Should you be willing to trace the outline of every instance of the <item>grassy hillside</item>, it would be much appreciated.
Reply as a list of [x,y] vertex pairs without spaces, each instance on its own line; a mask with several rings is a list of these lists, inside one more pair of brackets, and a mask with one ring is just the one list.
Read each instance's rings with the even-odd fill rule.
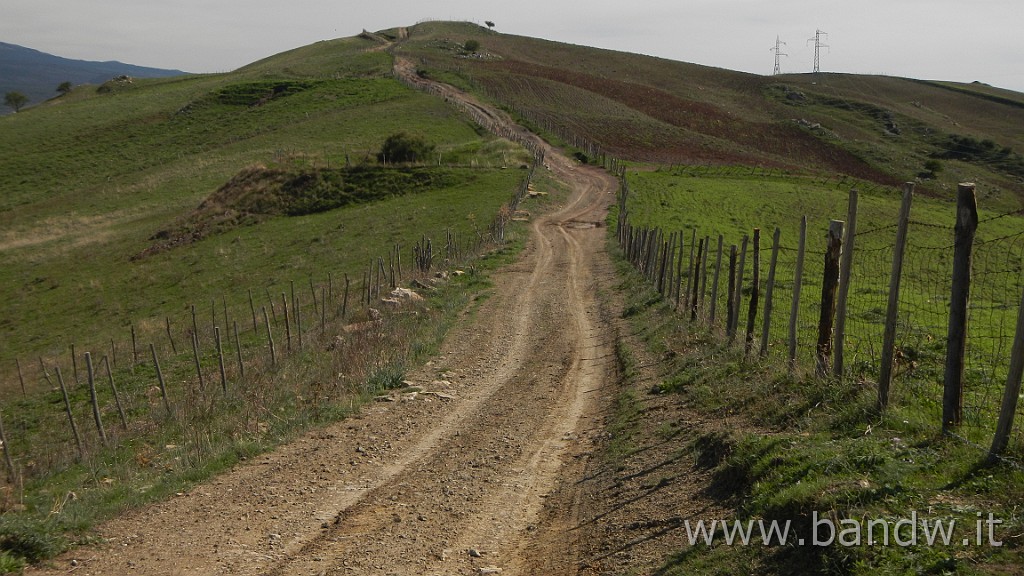
[[[984,86],[914,81],[902,78],[829,74],[767,77],[637,55],[496,33],[471,24],[425,23],[410,29],[410,40],[401,50],[420,59],[423,72],[478,90],[520,114],[535,125],[572,141],[571,136],[587,140],[619,159],[665,163],[749,164],[854,176],[888,185],[920,178],[922,189],[936,195],[950,195],[958,181],[975,181],[993,191],[1004,207],[1019,208],[1023,191],[1020,152],[1024,151],[1024,95]],[[974,154],[950,154],[950,138],[971,138],[981,146]],[[467,54],[461,46],[471,38],[481,43],[476,54]],[[925,167],[931,159],[938,161],[935,171]]]
[[[438,98],[410,90],[391,77],[392,60],[378,41],[356,37],[320,43],[265,59],[232,73],[80,86],[69,95],[0,119],[0,320],[0,401],[15,478],[0,488],[0,573],[52,556],[103,518],[178,491],[252,454],[272,447],[308,427],[340,418],[381,390],[401,384],[405,370],[435,348],[449,325],[487,281],[478,271],[507,260],[522,235],[510,227],[508,248],[472,260],[500,206],[525,182],[532,157],[516,144],[489,136]],[[433,240],[434,267],[470,266],[469,273],[426,290],[423,304],[378,318],[362,305],[366,271],[385,288],[397,255],[406,284],[413,274],[413,244]],[[434,147],[428,163],[381,166],[376,156],[386,138],[403,131]],[[106,437],[84,423],[91,409],[85,356],[88,352],[98,379],[111,363],[110,383],[97,391],[98,412],[106,422]],[[162,402],[150,351],[152,343],[161,361],[168,401]],[[217,335],[231,362],[218,373]],[[74,441],[64,405],[78,422],[81,443]],[[271,328],[278,343],[273,355],[267,339]],[[62,376],[69,388],[67,400],[57,386]],[[20,392],[19,364],[27,394]],[[133,363],[133,337],[139,353]]]
[[[12,385],[14,357],[26,363],[38,356],[60,355],[72,344],[98,343],[124,335],[128,325],[183,312],[191,302],[224,297],[242,303],[248,288],[259,294],[276,283],[361,270],[370,258],[387,253],[394,243],[409,243],[425,234],[442,237],[447,226],[466,237],[489,223],[489,218],[524,176],[519,170],[478,169],[527,163],[528,157],[509,143],[486,136],[438,99],[409,90],[390,77],[391,58],[373,40],[350,38],[320,43],[266,59],[229,74],[184,77],[79,88],[65,98],[1,119],[0,141],[7,152],[0,159],[4,193],[0,201],[0,299],[5,303],[0,335],[5,344],[0,354],[6,385]],[[234,176],[255,165],[298,174],[376,164],[375,154],[387,136],[402,131],[420,135],[435,146],[443,164],[465,166],[443,177],[414,197],[397,197],[393,185],[382,194],[365,193],[363,203],[374,195],[376,203],[336,210],[304,210],[302,215],[242,220],[208,240],[140,259],[132,258],[154,247],[154,236],[181,221]]]

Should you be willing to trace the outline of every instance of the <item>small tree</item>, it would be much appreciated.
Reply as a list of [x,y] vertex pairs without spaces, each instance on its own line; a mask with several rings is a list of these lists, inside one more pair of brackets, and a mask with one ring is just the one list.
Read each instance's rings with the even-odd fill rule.
[[480,48],[480,42],[474,39],[471,39],[464,42],[464,48],[467,52],[474,53]]
[[429,160],[433,154],[435,146],[426,142],[422,137],[410,135],[405,132],[401,132],[387,137],[377,157],[378,161],[384,163],[397,163],[423,161]]
[[65,81],[60,84],[56,89],[59,94],[63,96],[71,92],[73,87],[70,81]]
[[493,29],[495,25],[496,24],[492,21],[485,21],[485,23],[489,29]]
[[13,109],[16,114],[28,101],[28,97],[21,93],[16,91],[6,92],[4,101],[5,105]]

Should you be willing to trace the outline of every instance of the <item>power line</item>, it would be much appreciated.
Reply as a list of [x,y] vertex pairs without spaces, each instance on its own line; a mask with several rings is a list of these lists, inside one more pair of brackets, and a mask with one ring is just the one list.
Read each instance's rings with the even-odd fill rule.
[[821,36],[828,36],[828,33],[820,30],[816,30],[815,37],[807,40],[808,43],[813,41],[815,49],[814,54],[814,58],[813,73],[820,73],[820,48],[829,48],[829,46],[821,43]]
[[781,41],[777,35],[775,47],[769,50],[775,52],[775,59],[774,70],[773,75],[777,75],[781,74],[780,63],[780,57],[789,55],[781,52],[781,46],[787,44]]

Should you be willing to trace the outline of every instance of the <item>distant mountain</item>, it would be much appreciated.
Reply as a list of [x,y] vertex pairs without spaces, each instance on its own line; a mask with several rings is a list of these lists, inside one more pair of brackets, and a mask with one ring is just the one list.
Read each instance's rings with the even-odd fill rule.
[[[114,77],[125,75],[141,78],[167,77],[186,74],[178,70],[169,70],[131,65],[115,61],[99,62],[67,59],[17,45],[0,42],[0,94],[5,94],[10,91],[18,91],[29,97],[29,105],[37,104],[57,95],[56,87],[66,81],[74,85],[85,84],[100,84]],[[0,113],[10,112],[5,108]]]

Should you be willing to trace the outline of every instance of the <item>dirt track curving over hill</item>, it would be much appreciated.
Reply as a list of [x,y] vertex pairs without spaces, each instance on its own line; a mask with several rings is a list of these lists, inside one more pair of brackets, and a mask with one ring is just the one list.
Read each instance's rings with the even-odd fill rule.
[[[573,505],[544,510],[550,494],[575,481],[600,435],[598,408],[614,376],[614,314],[603,307],[597,295],[610,287],[612,273],[606,256],[603,223],[617,185],[614,178],[598,168],[582,167],[548,148],[546,164],[556,177],[572,186],[566,205],[533,221],[528,245],[518,262],[496,275],[494,293],[448,337],[440,355],[408,378],[431,392],[373,404],[356,417],[314,432],[273,453],[261,456],[176,498],[132,512],[99,528],[105,544],[77,549],[54,561],[53,573],[102,574],[475,574],[479,573],[536,574],[577,573],[578,535],[567,530],[578,512]],[[504,114],[472,102],[497,122],[510,122]],[[464,97],[445,87],[447,98]]]

